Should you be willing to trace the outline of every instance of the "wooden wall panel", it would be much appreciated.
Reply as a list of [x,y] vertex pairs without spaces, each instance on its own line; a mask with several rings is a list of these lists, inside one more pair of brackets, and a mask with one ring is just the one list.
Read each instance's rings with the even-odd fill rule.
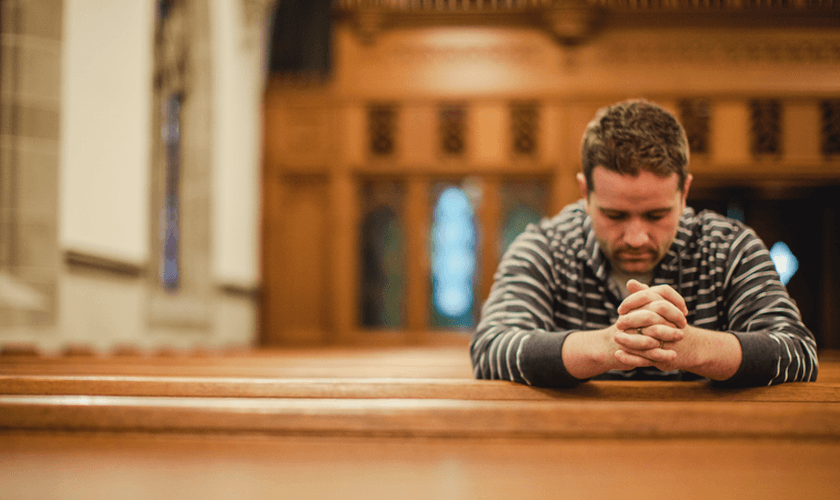
[[[477,314],[478,313],[486,300],[492,287],[494,274],[498,265],[498,259],[496,249],[502,222],[501,184],[498,178],[494,176],[484,180],[482,184],[482,191],[481,204],[478,208],[478,222],[480,249],[476,278],[477,282],[475,301]],[[476,315],[476,324],[480,318]]]
[[330,178],[330,214],[334,222],[331,227],[328,253],[331,279],[329,283],[332,294],[333,330],[334,340],[343,343],[353,343],[353,331],[359,323],[359,290],[358,283],[360,255],[359,240],[359,208],[361,204],[358,195],[358,190],[353,178],[348,172],[341,172]]
[[406,211],[406,233],[407,268],[408,284],[406,316],[407,322],[407,329],[415,334],[426,329],[430,315],[430,283],[428,278],[430,270],[428,237],[429,229],[428,224],[430,214],[429,195],[430,184],[426,178],[418,177],[409,180],[407,188]]
[[821,160],[820,149],[820,139],[821,135],[820,124],[820,112],[817,100],[811,101],[789,101],[784,103],[782,114],[782,152],[784,159],[793,162],[813,162]]
[[747,101],[740,100],[738,101],[723,101],[717,102],[713,105],[710,120],[711,143],[710,147],[713,162],[721,164],[742,164],[750,161],[750,115]]
[[281,251],[278,257],[279,275],[272,280],[278,286],[279,301],[272,306],[279,308],[282,321],[281,337],[284,342],[298,344],[320,343],[326,341],[333,309],[329,294],[330,271],[329,250],[331,243],[328,214],[324,207],[329,207],[329,193],[326,181],[321,177],[294,176],[286,178],[284,192],[281,228]]
[[510,125],[509,109],[501,102],[489,102],[487,103],[477,103],[471,107],[468,119],[468,153],[472,163],[478,165],[496,165],[505,163],[509,159]]
[[411,103],[401,108],[401,120],[397,131],[399,148],[399,163],[408,168],[427,168],[438,161],[437,154],[439,149],[438,138],[438,109],[432,103]]

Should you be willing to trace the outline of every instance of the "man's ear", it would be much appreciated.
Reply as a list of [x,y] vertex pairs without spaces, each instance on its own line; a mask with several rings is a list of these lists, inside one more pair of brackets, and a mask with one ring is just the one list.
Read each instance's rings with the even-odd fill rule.
[[588,194],[587,183],[584,173],[580,172],[576,174],[576,178],[578,182],[580,191],[582,199],[588,200]]
[[682,193],[682,200],[685,205],[685,201],[686,202],[691,182],[692,182],[693,178],[692,174],[687,174],[683,188]]

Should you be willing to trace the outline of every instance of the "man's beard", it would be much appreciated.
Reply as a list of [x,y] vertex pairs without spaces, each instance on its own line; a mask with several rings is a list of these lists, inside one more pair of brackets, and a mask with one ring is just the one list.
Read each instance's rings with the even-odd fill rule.
[[[614,250],[612,253],[613,266],[628,272],[648,272],[654,267],[659,260],[659,254],[655,248],[651,247],[635,248],[625,246]],[[637,268],[642,265],[644,268]]]

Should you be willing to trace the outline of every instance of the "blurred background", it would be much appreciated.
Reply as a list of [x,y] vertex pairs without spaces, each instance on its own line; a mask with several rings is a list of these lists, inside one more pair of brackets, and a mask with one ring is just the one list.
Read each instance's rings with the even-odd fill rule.
[[762,237],[821,348],[840,348],[838,211],[840,207],[840,4],[823,0],[0,0],[0,112],[0,349],[100,351],[274,347],[466,344],[504,248],[528,225],[578,199],[579,144],[583,128],[599,108],[625,98],[649,98],[674,112],[686,126],[692,149],[690,206],[715,210],[748,223]]

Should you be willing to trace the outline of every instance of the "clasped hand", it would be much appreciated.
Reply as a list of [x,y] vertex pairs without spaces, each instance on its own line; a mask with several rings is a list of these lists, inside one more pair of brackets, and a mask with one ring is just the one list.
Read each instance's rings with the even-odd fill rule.
[[618,307],[619,318],[615,324],[614,340],[620,348],[615,353],[615,359],[627,369],[645,366],[653,366],[666,371],[676,368],[678,355],[674,348],[685,336],[687,308],[683,297],[670,286],[662,285],[651,287],[631,279],[627,284],[629,295]]

